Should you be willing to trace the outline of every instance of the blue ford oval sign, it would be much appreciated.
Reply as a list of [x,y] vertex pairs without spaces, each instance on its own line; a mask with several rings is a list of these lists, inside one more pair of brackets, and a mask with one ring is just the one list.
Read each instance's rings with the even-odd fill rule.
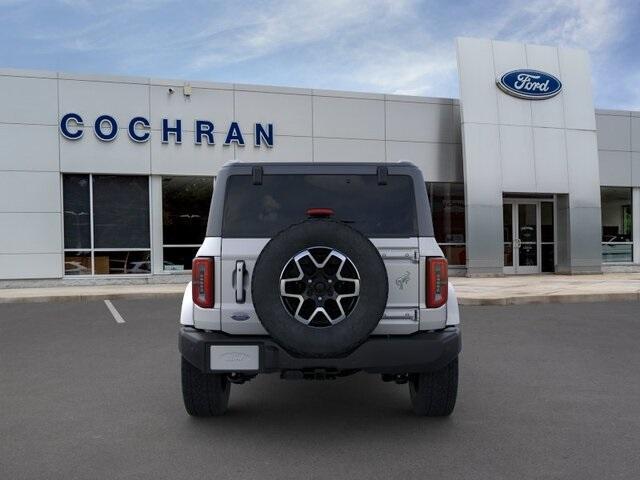
[[533,70],[512,70],[505,73],[496,80],[497,85],[507,94],[520,98],[532,100],[537,100],[550,98],[558,94],[562,88],[562,84],[560,80],[552,75],[541,71]]

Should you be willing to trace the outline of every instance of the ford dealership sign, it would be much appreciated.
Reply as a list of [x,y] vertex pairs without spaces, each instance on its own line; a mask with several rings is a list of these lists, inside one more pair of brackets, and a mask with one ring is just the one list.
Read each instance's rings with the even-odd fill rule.
[[558,94],[562,88],[562,84],[560,80],[552,75],[541,71],[524,69],[510,71],[505,73],[496,80],[497,85],[507,94],[520,98],[532,100],[548,99]]
[[[144,143],[150,140],[152,127],[151,122],[143,116],[136,116],[124,122],[109,114],[99,115],[92,123],[92,128],[84,124],[84,118],[78,113],[71,112],[63,115],[59,123],[59,129],[62,136],[71,141],[77,141],[83,137],[85,128],[93,131],[96,138],[103,142],[110,142],[116,139],[120,130],[126,128],[130,140],[137,143]],[[195,145],[215,145],[214,132],[222,133],[224,137],[224,145],[229,146],[233,144],[244,147],[245,143],[243,132],[248,132],[240,128],[239,122],[233,121],[221,130],[217,129],[212,121],[196,119],[193,123],[192,135]],[[178,145],[182,143],[183,136],[188,134],[188,127],[184,126],[181,119],[174,119],[162,118],[159,131],[162,144],[174,143]],[[272,123],[255,123],[250,131],[255,147],[274,147],[274,127]]]

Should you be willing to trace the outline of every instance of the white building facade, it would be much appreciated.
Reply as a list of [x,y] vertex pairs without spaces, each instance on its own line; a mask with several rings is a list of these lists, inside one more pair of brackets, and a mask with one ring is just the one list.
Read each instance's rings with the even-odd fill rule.
[[[182,281],[204,232],[215,175],[226,161],[412,161],[422,170],[427,183],[436,235],[456,274],[489,275],[548,272],[591,273],[607,270],[640,270],[640,112],[594,109],[588,54],[580,50],[473,39],[457,39],[461,99],[449,99],[127,77],[82,76],[59,73],[0,70],[0,284],[7,286],[43,282]],[[510,94],[495,81],[508,71],[543,71],[562,86],[550,98],[532,99]]]

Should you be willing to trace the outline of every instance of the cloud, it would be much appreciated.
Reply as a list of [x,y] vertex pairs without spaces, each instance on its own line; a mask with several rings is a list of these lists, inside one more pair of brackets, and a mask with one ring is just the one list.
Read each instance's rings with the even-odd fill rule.
[[368,56],[365,60],[361,61],[357,68],[352,68],[342,73],[344,80],[350,79],[365,89],[405,95],[425,95],[440,96],[454,94],[451,90],[451,84],[455,85],[455,78],[457,74],[455,53],[452,48],[430,47],[426,46],[421,50],[412,50],[391,45],[386,45],[376,49],[374,54]]
[[[0,17],[8,27],[0,35],[5,45],[15,45],[20,51],[20,65],[28,53],[41,60],[32,68],[49,68],[41,61],[51,58],[55,67],[79,72],[90,68],[107,73],[162,76],[367,91],[453,97],[458,95],[454,39],[457,35],[586,48],[592,54],[597,96],[610,105],[638,95],[629,83],[638,77],[637,56],[637,3],[612,0],[475,0],[443,2],[438,0],[260,0],[240,5],[235,2],[144,0],[97,2],[86,0],[64,0],[44,4],[16,1],[16,5],[0,9]],[[607,75],[610,82],[615,74],[616,88],[598,86]],[[0,7],[14,3],[9,0],[0,0]],[[11,58],[11,51],[0,58]]]
[[420,2],[391,0],[365,1],[332,0],[324,2],[309,1],[303,2],[296,1],[280,2],[277,8],[268,9],[250,18],[242,14],[231,22],[216,20],[214,26],[197,34],[200,41],[209,41],[218,46],[214,51],[196,56],[186,65],[186,71],[196,75],[209,70],[289,52],[295,50],[301,64],[306,64],[309,71],[314,71],[319,87],[325,87],[327,78],[355,89],[418,94],[433,93],[455,73],[455,58],[452,39],[447,39],[446,47],[426,32],[420,18],[415,15]]
[[[352,70],[357,78],[377,89],[399,93],[457,96],[457,75],[453,39],[457,36],[472,36],[539,44],[558,45],[588,49],[598,65],[607,65],[609,50],[627,33],[623,27],[624,13],[617,2],[610,0],[541,0],[537,1],[509,1],[488,10],[484,1],[467,6],[467,15],[461,15],[454,24],[442,25],[431,23],[427,32],[417,27],[408,17],[404,27],[411,37],[419,40],[410,44],[389,39],[383,56],[389,60],[383,63],[380,58],[355,66]],[[463,12],[454,10],[453,15]]]
[[216,18],[211,18],[212,26],[199,32],[195,36],[198,41],[212,41],[217,45],[216,51],[194,57],[189,67],[194,70],[204,69],[261,57],[299,46],[312,45],[322,48],[323,42],[329,48],[346,36],[352,36],[354,31],[362,32],[363,27],[379,18],[393,17],[404,12],[406,2],[389,0],[360,1],[344,0],[327,0],[320,2],[311,0],[299,1],[284,0],[267,8],[253,9],[249,12],[245,10],[235,13],[229,18],[221,20]]
[[304,2],[286,1],[260,9],[257,15],[240,14],[229,20],[214,20],[211,28],[206,28],[197,35],[200,40],[215,43],[218,47],[208,53],[195,56],[184,66],[190,74],[199,74],[239,63],[286,55],[295,50],[299,63],[318,79],[319,86],[327,88],[326,79],[355,89],[408,94],[457,96],[457,81],[454,36],[472,36],[586,48],[596,55],[603,51],[621,35],[622,10],[611,0],[544,0],[524,2],[512,0],[488,9],[485,2],[471,2],[461,6],[455,2],[443,8],[442,2],[388,1],[359,2],[355,1],[333,0],[326,2]]
[[616,98],[611,98],[608,106],[612,108],[620,108],[640,111],[640,89],[638,89],[638,85],[640,85],[640,68],[637,67],[624,78],[622,88],[623,101],[616,104]]
[[133,12],[141,12],[155,9],[169,3],[171,0],[112,0],[107,2],[96,0],[57,0],[61,6],[68,7],[74,10],[87,12],[96,15],[101,15],[115,13],[125,14]]
[[622,17],[622,13],[616,2],[609,0],[541,0],[534,2],[513,2],[506,11],[496,17],[496,23],[492,32],[494,36],[535,43],[570,46],[584,48],[594,51],[605,46],[621,33],[618,27]]

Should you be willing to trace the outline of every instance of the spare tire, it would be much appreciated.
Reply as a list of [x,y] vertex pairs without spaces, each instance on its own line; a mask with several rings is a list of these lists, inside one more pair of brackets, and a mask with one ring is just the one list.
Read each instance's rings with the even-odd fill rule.
[[294,355],[318,358],[339,357],[352,351],[367,339],[382,317],[388,298],[388,282],[384,263],[377,249],[368,238],[346,224],[327,219],[309,219],[286,229],[269,241],[257,259],[252,276],[252,296],[255,309],[263,326],[278,344]]

